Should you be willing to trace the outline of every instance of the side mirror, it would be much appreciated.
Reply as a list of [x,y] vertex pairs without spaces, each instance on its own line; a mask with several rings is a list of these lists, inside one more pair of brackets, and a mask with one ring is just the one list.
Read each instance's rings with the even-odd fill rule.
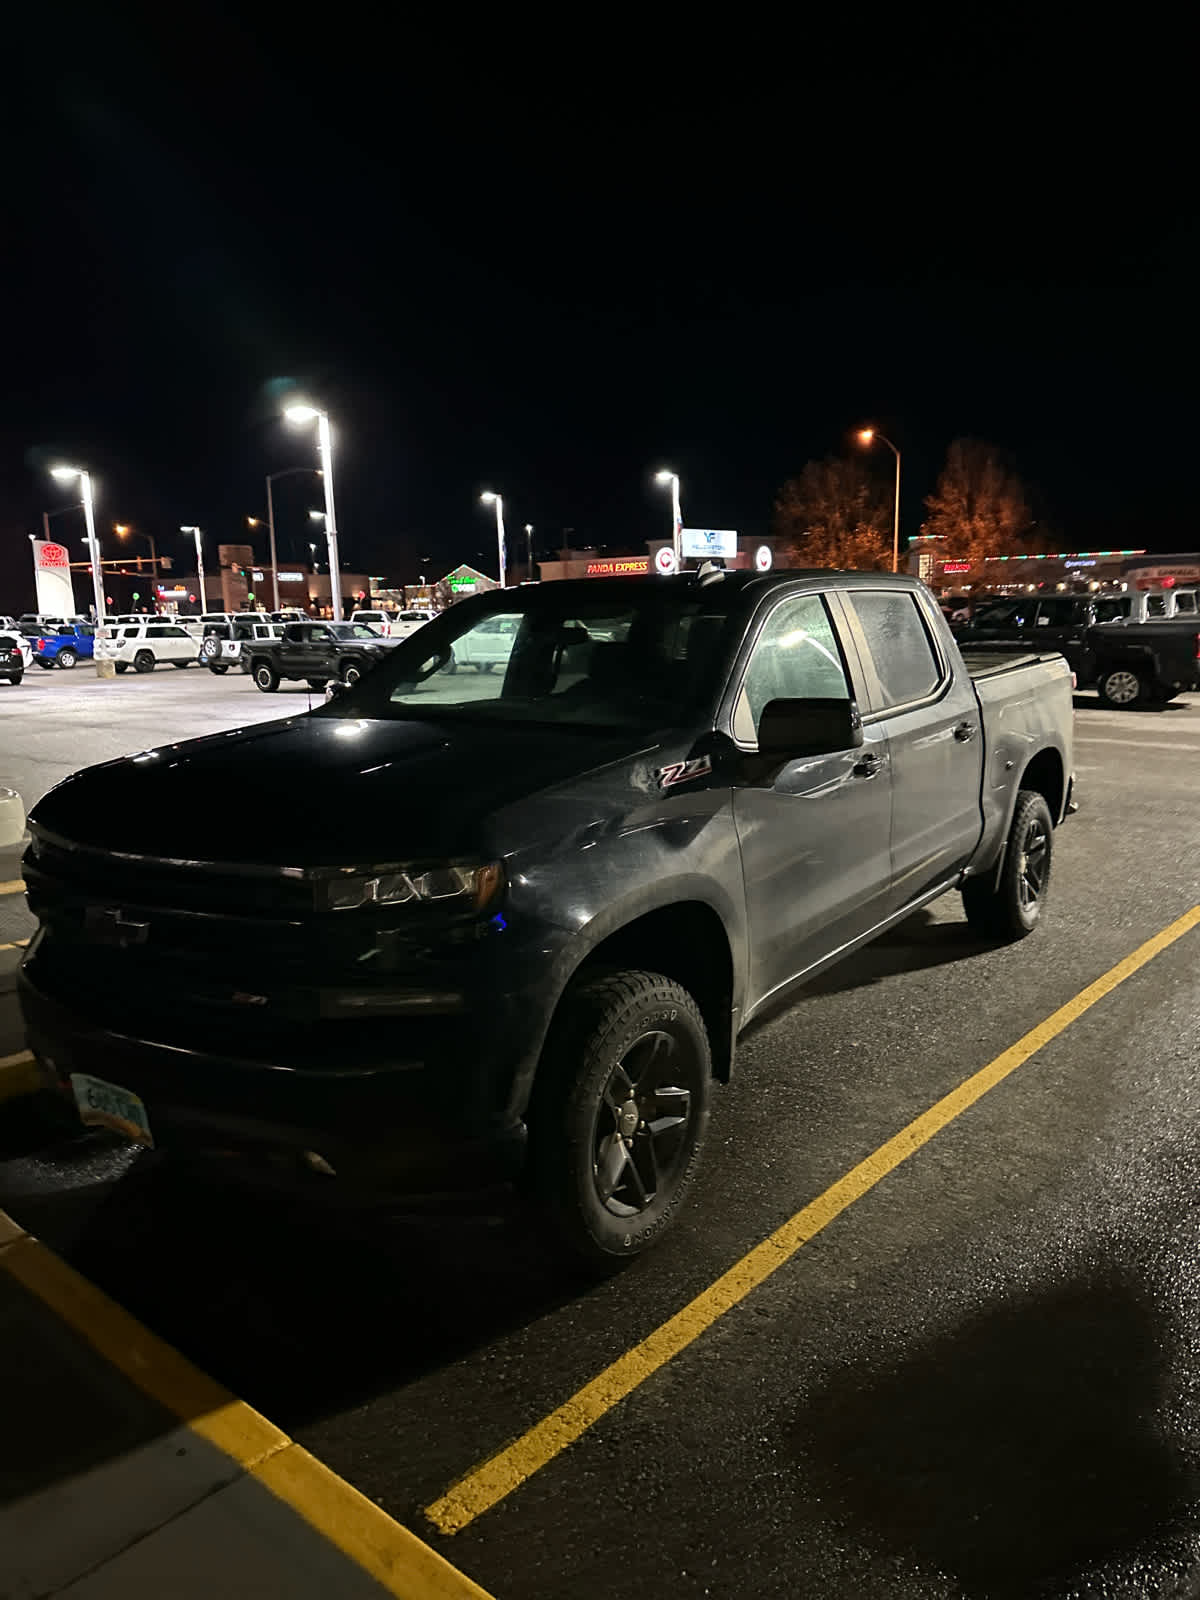
[[860,715],[855,701],[843,699],[806,698],[802,699],[776,699],[767,703],[760,715],[758,730],[759,755],[795,759],[860,748],[864,741]]

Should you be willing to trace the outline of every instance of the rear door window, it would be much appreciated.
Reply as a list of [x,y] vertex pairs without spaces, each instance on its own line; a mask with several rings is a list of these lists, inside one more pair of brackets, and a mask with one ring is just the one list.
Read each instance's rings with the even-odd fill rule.
[[926,699],[936,692],[943,679],[943,669],[915,595],[907,591],[878,591],[846,590],[842,597],[858,616],[875,669],[885,707],[894,708]]

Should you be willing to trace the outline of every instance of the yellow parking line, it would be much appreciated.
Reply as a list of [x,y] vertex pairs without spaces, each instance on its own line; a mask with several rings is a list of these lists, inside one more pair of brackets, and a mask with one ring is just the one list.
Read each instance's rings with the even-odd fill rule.
[[707,1289],[505,1449],[483,1462],[425,1510],[426,1517],[444,1534],[456,1533],[510,1494],[764,1282],[839,1215],[1138,970],[1200,923],[1199,905],[1155,935],[887,1141],[745,1255]]
[[32,1093],[45,1086],[44,1080],[32,1054],[26,1050],[0,1058],[0,1102]]
[[135,1385],[232,1459],[379,1583],[385,1593],[409,1600],[491,1600],[485,1590],[294,1442],[276,1426],[208,1377],[0,1211],[0,1268],[13,1276]]
[[0,882],[0,896],[4,896],[24,893],[26,885],[22,879]]

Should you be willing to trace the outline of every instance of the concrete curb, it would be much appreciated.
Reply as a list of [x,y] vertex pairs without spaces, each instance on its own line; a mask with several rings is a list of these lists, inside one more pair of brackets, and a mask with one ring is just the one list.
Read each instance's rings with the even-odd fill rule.
[[180,1422],[189,1433],[230,1460],[234,1484],[249,1478],[288,1508],[387,1593],[408,1600],[492,1600],[485,1590],[293,1441],[266,1418],[208,1377],[0,1211],[0,1270],[10,1275],[121,1375]]

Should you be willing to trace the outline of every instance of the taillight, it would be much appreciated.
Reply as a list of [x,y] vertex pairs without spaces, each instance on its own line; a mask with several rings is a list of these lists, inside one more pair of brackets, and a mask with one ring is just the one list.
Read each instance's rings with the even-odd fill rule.
[[1195,643],[1196,647],[1195,654],[1195,658],[1200,662],[1200,633],[1195,634]]
[[47,640],[43,638],[39,638],[36,644],[36,648],[40,651],[44,649],[47,644]]

